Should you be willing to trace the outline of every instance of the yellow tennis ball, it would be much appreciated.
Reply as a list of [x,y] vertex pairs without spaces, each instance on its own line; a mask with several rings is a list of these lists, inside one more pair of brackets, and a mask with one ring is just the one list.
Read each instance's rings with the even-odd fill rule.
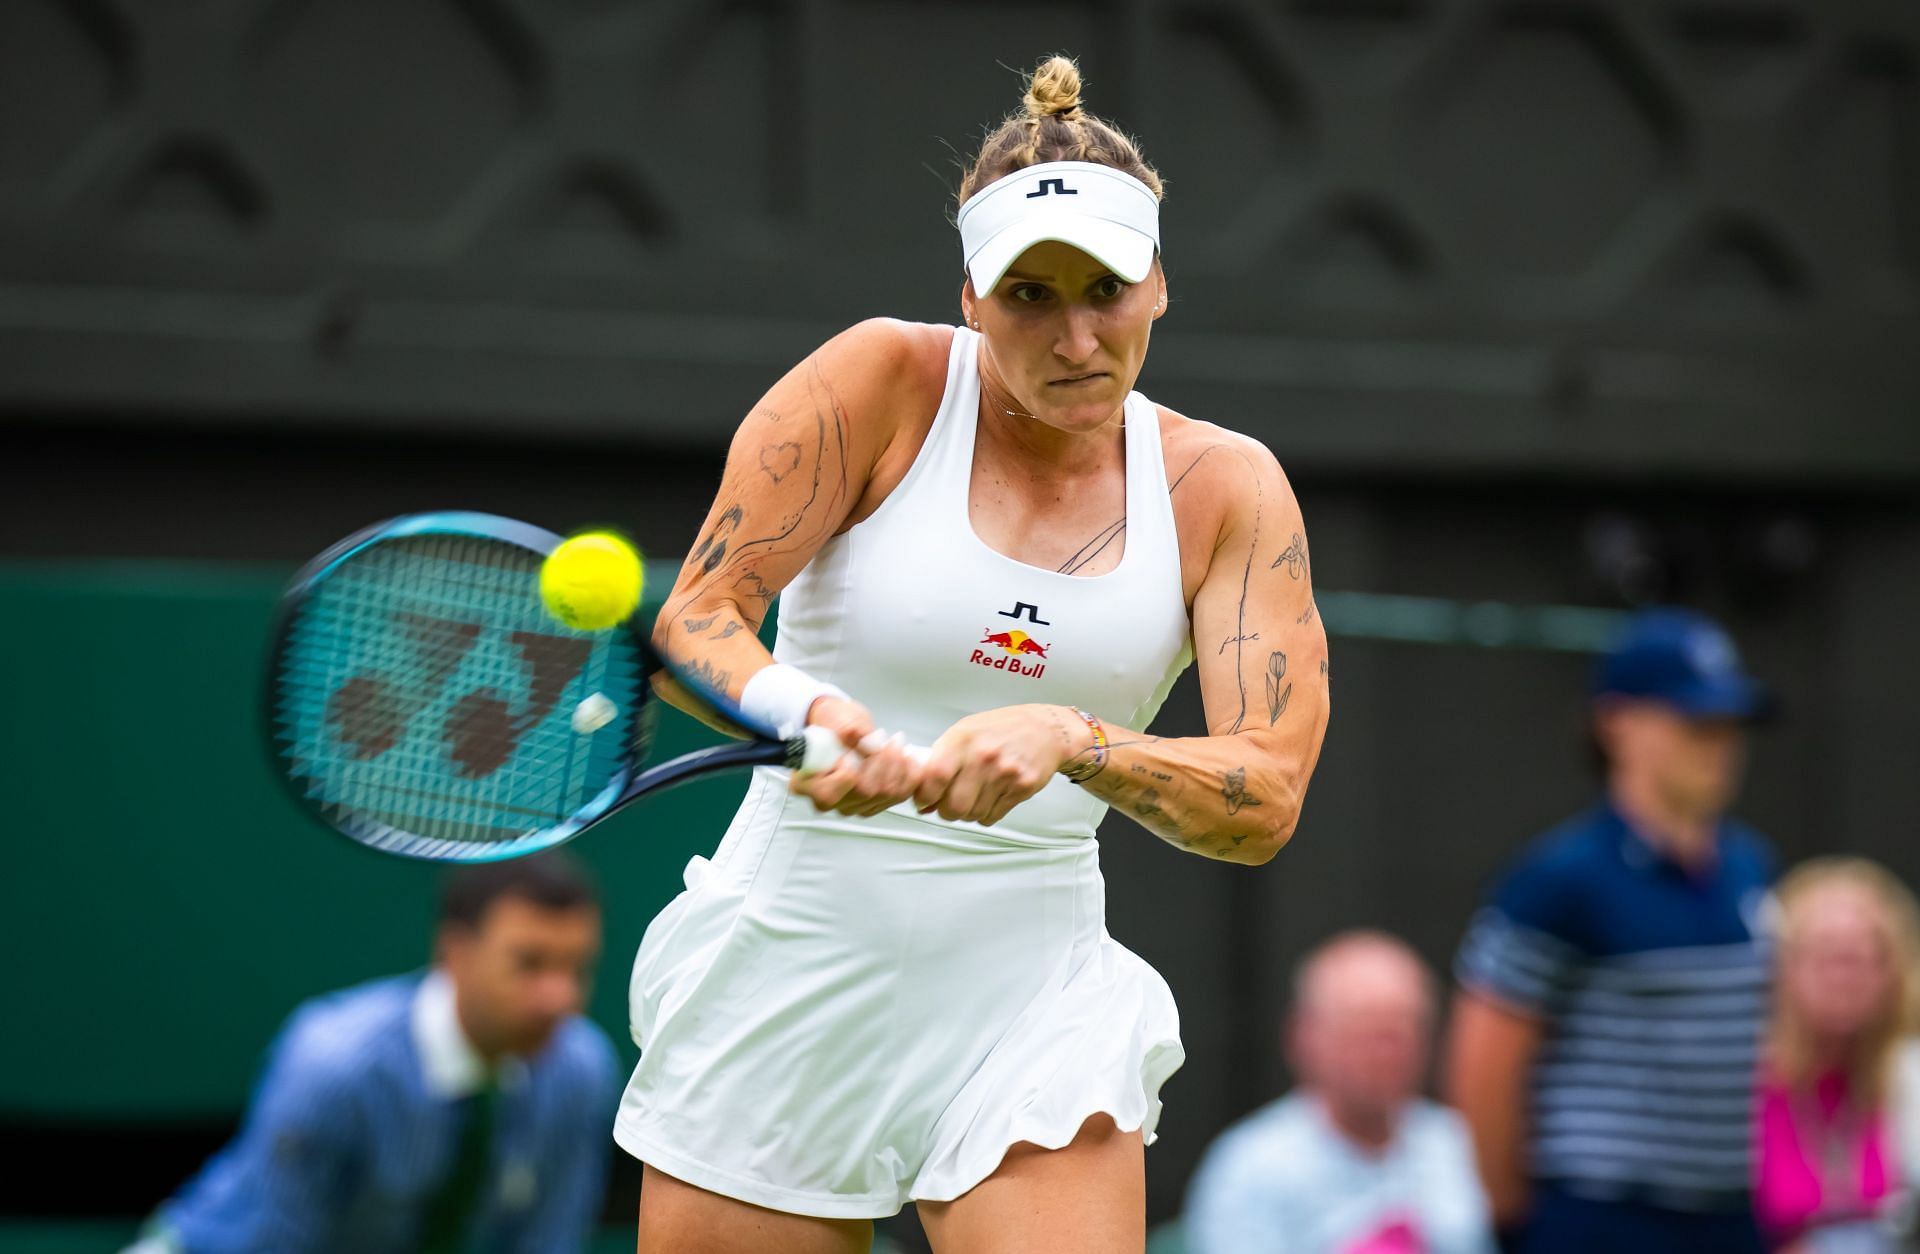
[[540,570],[540,592],[548,613],[563,623],[578,630],[594,631],[607,630],[628,618],[640,604],[645,576],[639,555],[623,538],[608,532],[588,532],[567,539],[546,558]]

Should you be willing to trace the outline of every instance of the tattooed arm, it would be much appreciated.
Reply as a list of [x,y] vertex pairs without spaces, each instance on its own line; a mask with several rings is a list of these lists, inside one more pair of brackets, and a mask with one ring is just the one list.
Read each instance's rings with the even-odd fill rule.
[[[654,626],[653,645],[676,667],[737,701],[748,679],[773,660],[757,636],[773,598],[831,537],[871,510],[886,488],[876,481],[876,468],[886,466],[904,415],[935,409],[944,380],[947,341],[941,329],[873,319],[836,336],[788,373],[752,408],[733,438],[718,494]],[[813,721],[829,726],[851,745],[872,728],[870,717],[856,703],[825,699],[815,703]],[[678,691],[670,681],[659,686],[662,696],[673,702]],[[846,791],[863,797],[850,779]]]
[[[1318,759],[1330,712],[1328,644],[1313,601],[1310,556],[1298,503],[1271,451],[1256,441],[1220,432],[1221,442],[1197,467],[1213,499],[1228,501],[1206,574],[1194,599],[1192,618],[1195,653],[1210,735],[1163,740],[1111,727],[1107,765],[1083,785],[1174,845],[1206,856],[1251,864],[1266,862],[1289,840],[1298,822],[1310,776]],[[1079,752],[1063,768],[1074,773],[1092,757],[1089,734],[1081,735]]]
[[[1205,856],[1251,864],[1267,862],[1292,835],[1328,721],[1327,642],[1312,599],[1309,555],[1298,505],[1270,451],[1252,440],[1215,430],[1212,444],[1191,463],[1185,476],[1199,501],[1223,501],[1205,573],[1194,595],[1193,634],[1211,735],[1188,738],[1160,738],[1109,725],[1106,765],[1082,784],[1170,843]],[[1054,769],[1078,776],[1094,762],[1091,729],[1068,707],[1030,704],[982,712],[957,722],[935,745],[916,792],[917,803],[948,818],[993,823],[1044,785]]]

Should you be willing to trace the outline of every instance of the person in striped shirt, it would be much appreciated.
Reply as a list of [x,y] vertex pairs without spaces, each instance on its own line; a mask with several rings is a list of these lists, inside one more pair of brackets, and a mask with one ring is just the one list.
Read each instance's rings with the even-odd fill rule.
[[591,888],[569,859],[551,854],[458,869],[446,882],[434,965],[428,972],[383,979],[312,999],[296,1009],[274,1044],[241,1132],[166,1204],[130,1254],[434,1254],[484,1250],[492,1254],[576,1254],[585,1247],[600,1209],[618,1078],[613,1050],[604,1033],[580,1016],[600,941],[600,912]]
[[1752,1120],[1758,1046],[1769,1001],[1770,959],[1759,921],[1772,875],[1771,857],[1757,834],[1726,816],[1743,771],[1745,727],[1763,713],[1768,701],[1720,627],[1697,613],[1661,609],[1636,615],[1595,673],[1593,726],[1606,766],[1605,794],[1598,804],[1543,836],[1513,866],[1472,921],[1456,959],[1458,984],[1446,1068],[1446,1093],[1470,1125],[1481,1170],[1508,1248],[1522,1253],[1741,1254],[1762,1249],[1752,1206]]

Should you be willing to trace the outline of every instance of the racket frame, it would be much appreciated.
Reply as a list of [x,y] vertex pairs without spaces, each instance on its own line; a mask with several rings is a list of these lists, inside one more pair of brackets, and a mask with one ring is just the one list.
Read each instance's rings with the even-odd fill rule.
[[750,739],[694,750],[641,770],[638,761],[652,742],[661,696],[643,692],[618,769],[594,797],[563,821],[511,840],[487,843],[446,839],[435,841],[372,819],[348,818],[333,814],[300,784],[290,749],[279,736],[276,694],[290,639],[290,627],[315,588],[341,564],[376,543],[421,536],[450,535],[499,540],[542,554],[551,553],[564,538],[536,525],[481,512],[448,510],[398,516],[369,525],[335,543],[301,567],[282,596],[274,617],[263,704],[266,738],[276,775],[303,809],[323,825],[359,845],[389,854],[436,862],[481,863],[524,856],[565,843],[643,795],[659,792],[714,772],[743,766],[776,765],[796,769],[819,762],[829,750],[814,727],[806,735],[784,742],[752,722],[727,697],[669,665],[652,647],[650,635],[637,626],[637,614],[611,630],[624,631],[640,655],[642,685],[662,670],[695,699]]

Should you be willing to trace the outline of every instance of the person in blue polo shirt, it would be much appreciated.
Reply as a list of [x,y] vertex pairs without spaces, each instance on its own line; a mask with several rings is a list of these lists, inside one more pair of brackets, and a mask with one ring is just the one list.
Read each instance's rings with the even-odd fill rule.
[[458,869],[446,881],[434,966],[425,973],[379,980],[316,998],[297,1008],[276,1041],[240,1134],[161,1208],[148,1233],[128,1254],[579,1254],[599,1215],[618,1080],[613,1049],[603,1033],[580,1015],[600,941],[600,913],[592,889],[569,859],[551,854]]
[[1769,704],[1724,631],[1695,612],[1660,610],[1637,614],[1596,670],[1592,728],[1606,764],[1605,794],[1597,805],[1544,835],[1519,859],[1472,921],[1459,951],[1446,1083],[1449,1099],[1468,1121],[1484,1180],[1509,1250],[1522,1253],[1743,1254],[1763,1250],[1751,1207],[1753,1105],[1757,1050],[1768,1005],[1769,958],[1758,922],[1772,876],[1771,858],[1758,835],[1726,816],[1743,772],[1746,728]]

